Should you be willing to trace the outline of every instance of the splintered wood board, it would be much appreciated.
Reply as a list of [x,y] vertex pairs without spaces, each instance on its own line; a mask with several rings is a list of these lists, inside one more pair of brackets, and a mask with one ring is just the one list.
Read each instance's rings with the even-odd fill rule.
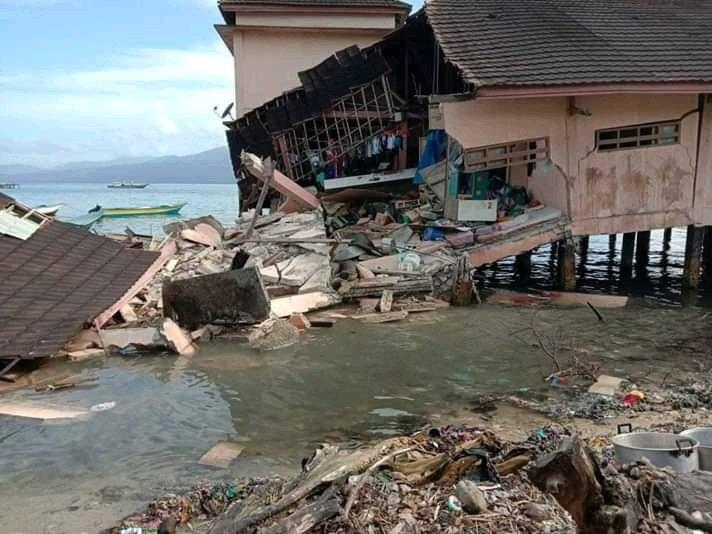
[[199,464],[204,465],[221,468],[227,468],[233,460],[239,456],[245,447],[233,442],[221,441],[216,444],[199,459]]
[[4,415],[29,419],[38,420],[47,420],[70,419],[89,414],[84,410],[58,406],[54,406],[25,402],[0,402],[0,415]]

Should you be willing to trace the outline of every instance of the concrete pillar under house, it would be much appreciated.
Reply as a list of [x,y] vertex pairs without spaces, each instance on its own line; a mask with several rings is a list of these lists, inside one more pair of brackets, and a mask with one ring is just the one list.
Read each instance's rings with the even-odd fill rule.
[[620,273],[622,279],[628,279],[632,276],[633,260],[635,241],[635,232],[623,234],[622,250],[621,254]]
[[683,289],[695,289],[699,287],[700,272],[704,229],[704,227],[689,225],[687,231],[682,283]]
[[567,291],[572,291],[576,289],[576,266],[575,245],[573,239],[559,241],[558,248],[558,267],[559,283],[562,290]]

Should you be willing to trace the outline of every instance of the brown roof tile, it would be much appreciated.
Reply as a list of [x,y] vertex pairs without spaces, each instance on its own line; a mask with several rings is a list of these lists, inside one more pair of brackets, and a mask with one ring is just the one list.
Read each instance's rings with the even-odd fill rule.
[[[52,356],[86,324],[121,298],[159,256],[157,252],[129,249],[114,241],[88,232],[76,226],[58,221],[53,221],[44,225],[25,241],[0,234],[0,358],[31,358]],[[1,205],[4,196],[0,195]]]
[[466,80],[477,86],[510,86],[606,83],[685,82],[712,82],[712,1],[706,0],[429,0],[426,4],[426,14],[447,59],[461,69]]

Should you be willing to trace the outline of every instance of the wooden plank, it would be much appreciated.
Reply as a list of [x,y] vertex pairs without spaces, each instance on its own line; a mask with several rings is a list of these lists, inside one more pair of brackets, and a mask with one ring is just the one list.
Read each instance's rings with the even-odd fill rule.
[[[304,189],[291,179],[275,169],[273,172],[272,185],[275,189],[284,195],[296,201],[303,207],[311,209],[315,209],[321,204],[316,196]],[[243,166],[255,177],[261,181],[265,181],[267,178],[264,171],[262,160],[253,154],[244,152],[242,158]]]
[[360,320],[365,323],[376,324],[399,321],[406,319],[408,316],[409,312],[404,310],[395,311],[386,313],[379,313],[369,314],[353,315],[352,318]]
[[89,414],[86,410],[66,407],[44,405],[36,403],[24,402],[9,402],[0,402],[0,415],[4,415],[29,419],[40,420],[44,421],[47,420],[72,419]]
[[216,444],[199,459],[199,464],[204,465],[221,468],[228,468],[232,461],[240,455],[244,449],[244,447],[234,442],[221,441]]
[[288,296],[272,299],[271,304],[271,309],[272,313],[281,318],[288,317],[295,313],[305,313],[314,310],[328,307],[339,303],[342,300],[334,293],[328,292],[313,292]]

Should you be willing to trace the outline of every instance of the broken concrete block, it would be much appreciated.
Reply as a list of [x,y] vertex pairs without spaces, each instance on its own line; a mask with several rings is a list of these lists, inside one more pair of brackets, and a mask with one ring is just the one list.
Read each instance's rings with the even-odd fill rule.
[[296,287],[302,287],[319,269],[330,270],[330,265],[328,257],[313,253],[309,253],[290,258],[271,266],[263,268],[260,271],[266,283],[274,283]]
[[169,347],[181,356],[193,356],[198,352],[189,334],[184,331],[172,320],[167,318],[164,321],[162,325],[162,332],[168,342]]
[[260,350],[275,350],[287,347],[298,342],[299,332],[296,327],[291,324],[287,319],[277,319],[267,324],[263,330],[264,335],[257,337],[254,341],[250,340],[250,345],[254,348]]
[[221,468],[225,468],[229,467],[230,463],[241,454],[245,447],[233,442],[221,441],[216,444],[199,459],[199,464],[204,465]]
[[100,347],[102,344],[98,333],[94,330],[84,330],[78,334],[64,347],[67,352],[73,352],[80,351],[96,347]]
[[304,314],[300,313],[295,313],[290,316],[289,322],[299,330],[301,331],[309,329],[312,326],[309,320]]
[[166,341],[160,333],[157,328],[149,327],[144,328],[122,328],[106,330],[101,330],[99,334],[101,341],[103,347],[107,349],[112,348],[123,349],[132,346],[153,349],[165,348],[167,346]]
[[336,293],[320,291],[320,292],[307,293],[276,298],[271,301],[271,311],[278,317],[288,317],[294,313],[305,313],[309,311],[328,307],[340,303],[341,299]]
[[67,355],[68,360],[76,362],[79,361],[84,361],[88,359],[105,356],[105,352],[104,349],[98,348],[89,348],[85,349],[76,351],[68,352]]
[[187,328],[196,328],[206,324],[224,322],[231,324],[253,324],[264,320],[269,316],[270,302],[260,275],[256,269],[252,268],[207,275],[183,280],[165,281],[163,287],[163,296],[164,316],[172,318],[179,324]]

